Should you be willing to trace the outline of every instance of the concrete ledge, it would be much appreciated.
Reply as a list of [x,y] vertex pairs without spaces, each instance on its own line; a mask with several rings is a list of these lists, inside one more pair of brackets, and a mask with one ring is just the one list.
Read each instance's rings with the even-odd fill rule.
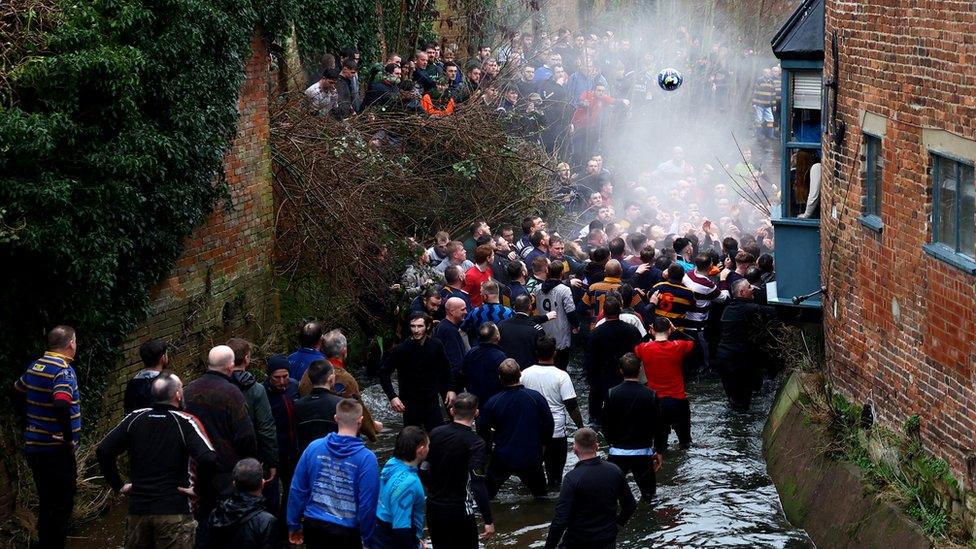
[[850,463],[823,459],[822,452],[827,445],[827,439],[816,426],[810,423],[797,403],[800,393],[800,379],[794,374],[783,386],[772,409],[763,434],[763,445],[769,474],[777,487],[785,513],[790,521],[806,530],[818,547],[843,548],[895,548],[904,549],[929,548],[932,544],[919,527],[896,506],[875,496],[863,480],[860,469]]

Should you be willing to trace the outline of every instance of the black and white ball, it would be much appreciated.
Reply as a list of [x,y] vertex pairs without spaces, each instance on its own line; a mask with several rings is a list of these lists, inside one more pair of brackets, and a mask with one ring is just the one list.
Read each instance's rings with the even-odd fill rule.
[[683,76],[676,69],[670,68],[664,68],[658,75],[657,81],[660,88],[666,91],[674,91],[680,87],[683,82]]

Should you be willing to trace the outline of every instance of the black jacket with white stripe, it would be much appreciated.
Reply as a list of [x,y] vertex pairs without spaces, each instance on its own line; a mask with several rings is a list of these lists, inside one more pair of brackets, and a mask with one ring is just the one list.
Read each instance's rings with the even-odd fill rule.
[[[124,486],[117,467],[117,457],[124,452],[129,452],[131,490],[128,494],[129,515],[169,515],[190,513],[189,499],[177,489],[191,486],[191,458],[195,465],[197,478],[210,479],[216,463],[216,453],[198,418],[171,405],[157,403],[151,408],[138,409],[130,413],[105,437],[96,450],[98,461],[107,483],[117,492]],[[202,481],[197,483],[197,490],[212,483]]]

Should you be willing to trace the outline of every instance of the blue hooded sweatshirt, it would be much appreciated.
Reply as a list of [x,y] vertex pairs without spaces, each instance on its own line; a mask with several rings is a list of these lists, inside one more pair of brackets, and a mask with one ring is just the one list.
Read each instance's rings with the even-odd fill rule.
[[[391,458],[385,465],[382,471],[380,481],[380,494],[377,510],[377,519],[391,524],[394,536],[397,530],[404,531],[412,531],[416,542],[412,545],[417,548],[423,536],[424,526],[425,493],[417,472],[417,467],[411,466],[396,458]],[[385,541],[392,546],[396,543],[391,539]],[[381,543],[376,547],[383,547],[387,543]]]
[[300,530],[302,516],[359,530],[364,544],[368,546],[374,530],[379,489],[378,478],[379,467],[376,457],[359,438],[331,433],[324,437],[314,441],[308,446],[298,462],[292,481],[287,510],[287,525],[290,532]]

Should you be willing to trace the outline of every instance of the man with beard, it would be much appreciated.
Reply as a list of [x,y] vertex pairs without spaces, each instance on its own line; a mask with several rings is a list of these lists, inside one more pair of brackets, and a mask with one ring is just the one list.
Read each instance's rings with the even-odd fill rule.
[[[456,395],[454,390],[450,364],[444,350],[444,346],[439,340],[428,337],[431,321],[429,316],[418,313],[411,315],[409,326],[411,337],[393,349],[380,369],[379,374],[382,387],[390,401],[392,410],[403,415],[404,426],[422,426],[428,431],[444,423],[439,395],[449,407]],[[399,394],[392,384],[392,373],[397,373],[399,384]]]

